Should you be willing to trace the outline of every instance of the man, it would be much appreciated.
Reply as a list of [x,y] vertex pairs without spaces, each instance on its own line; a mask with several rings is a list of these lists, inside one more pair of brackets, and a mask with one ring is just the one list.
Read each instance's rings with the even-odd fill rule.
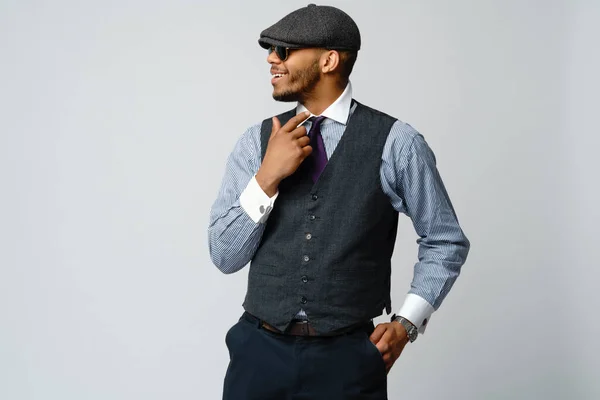
[[[407,343],[415,340],[450,290],[466,258],[469,248],[436,167],[435,157],[422,136],[409,125],[354,101],[349,77],[362,42],[355,22],[339,8],[312,5],[296,10],[260,34],[259,44],[269,51],[274,100],[298,103],[295,109],[249,128],[239,140],[228,160],[222,186],[210,214],[209,243],[212,260],[223,273],[234,273],[251,261],[243,315],[225,336],[231,359],[224,382],[224,399],[387,399],[387,374]],[[371,319],[391,310],[390,291],[391,256],[395,242],[399,212],[409,215],[420,238],[417,264],[411,289],[398,313],[388,322],[374,327]]]

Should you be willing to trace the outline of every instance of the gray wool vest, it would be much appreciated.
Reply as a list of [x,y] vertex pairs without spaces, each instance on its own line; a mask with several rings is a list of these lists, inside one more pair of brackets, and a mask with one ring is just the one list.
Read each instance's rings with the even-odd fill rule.
[[[304,309],[315,330],[320,334],[327,334],[381,315],[384,308],[390,313],[391,307],[390,291],[391,259],[397,231],[398,215],[381,187],[380,172],[382,152],[387,138],[395,119],[383,113],[357,103],[340,141],[318,181],[313,183],[304,163],[279,185],[279,196],[266,224],[262,239],[250,265],[247,294],[243,305],[245,310],[283,331],[300,309]],[[261,123],[261,150],[264,158],[272,127],[270,118]],[[295,109],[278,116],[283,126],[295,114]]]

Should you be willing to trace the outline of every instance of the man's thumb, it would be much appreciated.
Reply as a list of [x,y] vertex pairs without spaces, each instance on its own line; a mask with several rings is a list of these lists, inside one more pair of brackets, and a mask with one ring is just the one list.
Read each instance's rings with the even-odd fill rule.
[[272,120],[272,128],[271,137],[281,128],[281,124],[278,118],[277,117],[273,117]]

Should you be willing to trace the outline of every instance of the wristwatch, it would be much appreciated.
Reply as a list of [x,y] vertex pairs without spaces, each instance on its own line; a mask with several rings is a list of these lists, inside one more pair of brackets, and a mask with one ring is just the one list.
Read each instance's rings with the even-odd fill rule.
[[411,343],[415,341],[417,338],[418,334],[418,330],[415,325],[413,325],[410,321],[405,318],[398,316],[394,313],[391,318],[391,322],[396,321],[403,325],[403,326],[406,330],[409,339]]

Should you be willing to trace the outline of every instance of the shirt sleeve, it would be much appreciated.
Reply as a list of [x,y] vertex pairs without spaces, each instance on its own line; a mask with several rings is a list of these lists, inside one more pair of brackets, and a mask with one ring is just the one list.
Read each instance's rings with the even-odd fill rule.
[[407,124],[397,121],[393,126],[383,151],[381,174],[382,186],[396,210],[409,216],[418,235],[418,261],[415,265],[411,288],[398,314],[410,320],[423,334],[433,312],[438,309],[459,275],[468,254],[470,244],[459,225],[457,217],[436,165],[435,155],[426,142],[423,136]]
[[233,273],[243,268],[253,257],[257,249],[263,234],[266,221],[277,197],[278,193],[270,199],[260,187],[256,181],[255,176],[261,164],[260,135],[261,124],[251,127],[240,137],[227,161],[225,172],[218,195],[210,210],[210,220],[208,230],[209,250],[213,263],[224,273]]

